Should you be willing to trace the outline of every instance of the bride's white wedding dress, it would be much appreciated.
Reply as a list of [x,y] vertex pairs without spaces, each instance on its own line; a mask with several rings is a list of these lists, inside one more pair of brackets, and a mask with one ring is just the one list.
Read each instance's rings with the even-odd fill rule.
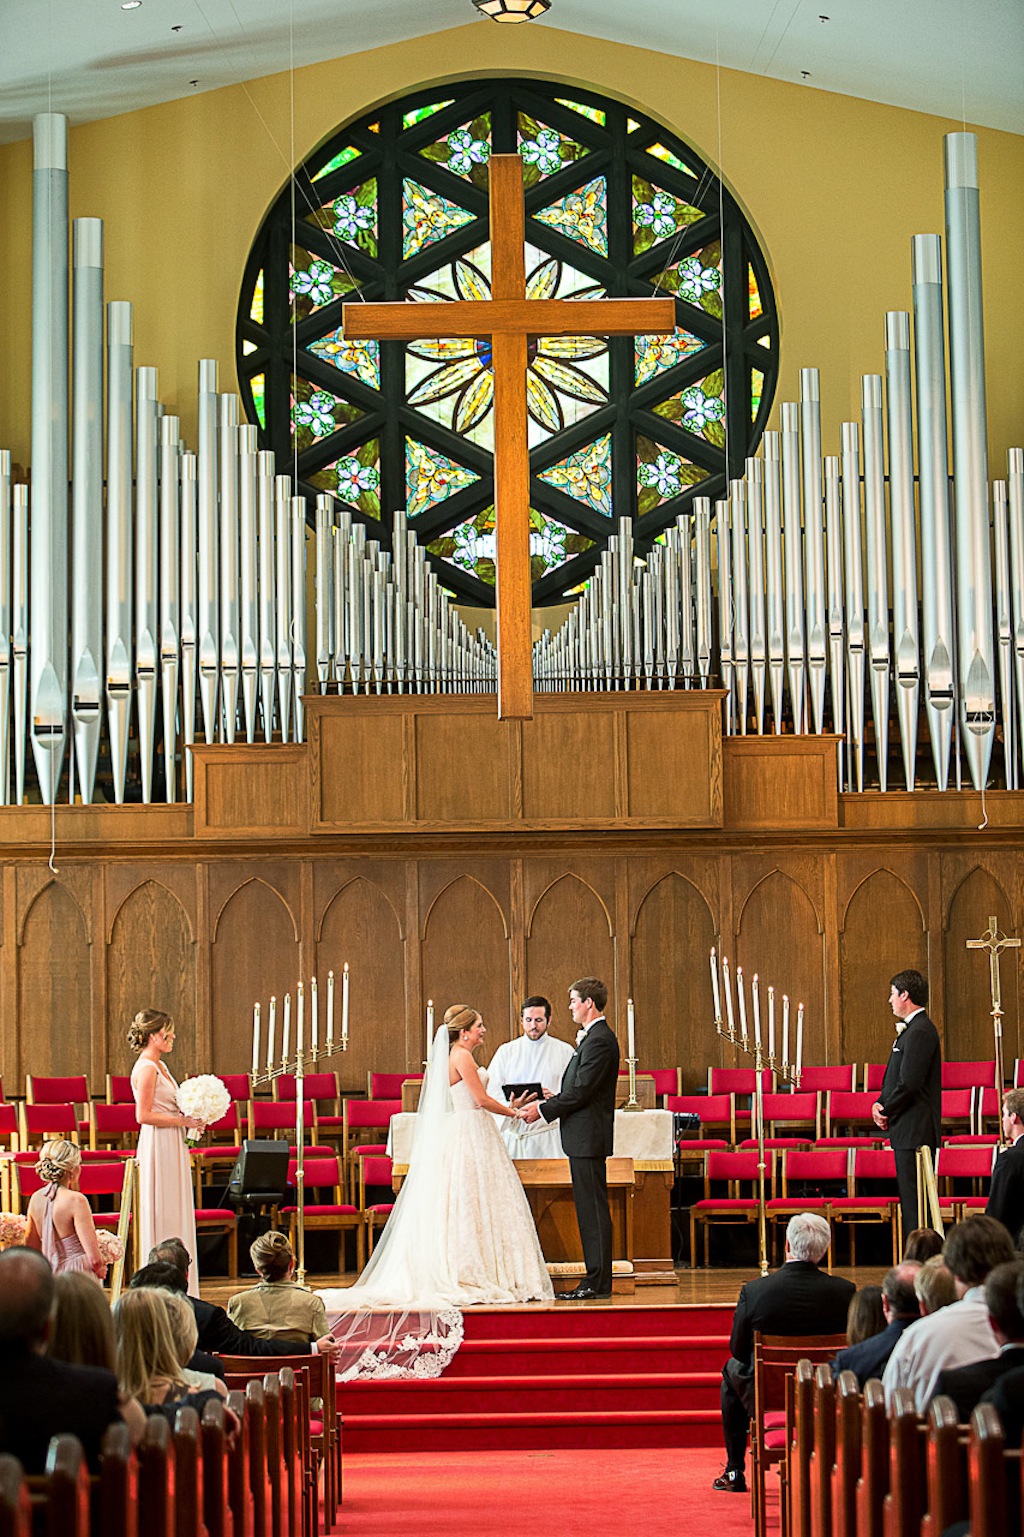
[[462,1341],[461,1307],[483,1304],[498,1305],[552,1299],[553,1292],[526,1195],[492,1113],[478,1104],[463,1080],[449,1087],[447,1032],[438,1030],[422,1094],[409,1172],[371,1260],[353,1287],[321,1291],[333,1333],[342,1343],[341,1376],[433,1376],[442,1371]]

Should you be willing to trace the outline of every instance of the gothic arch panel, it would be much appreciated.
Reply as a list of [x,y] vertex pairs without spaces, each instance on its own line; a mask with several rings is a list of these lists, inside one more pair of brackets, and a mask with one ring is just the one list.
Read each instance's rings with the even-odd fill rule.
[[682,1066],[685,1091],[706,1085],[709,1056],[715,1046],[712,1034],[713,1008],[708,955],[716,940],[713,921],[706,899],[690,881],[673,872],[660,879],[643,898],[637,914],[631,945],[631,983],[637,1014],[638,1051],[642,1067]]
[[37,896],[25,916],[18,958],[18,1013],[20,1028],[19,1079],[27,1072],[42,1075],[68,1075],[90,1070],[92,1026],[90,956],[86,920],[76,901],[59,883],[51,882]]
[[212,1063],[204,1069],[219,1072],[246,1072],[251,1064],[252,1021],[253,1003],[261,1000],[266,1018],[270,996],[278,997],[278,1031],[284,993],[294,993],[300,977],[300,949],[292,916],[281,897],[261,880],[249,880],[230,896],[219,913],[212,950],[211,1009]]
[[[545,995],[552,1004],[552,1033],[571,1042],[575,1033],[568,1012],[567,991],[572,982],[582,976],[598,976],[614,993],[614,948],[607,911],[591,885],[568,873],[551,884],[538,900],[533,911],[527,936],[525,984],[527,993]],[[612,1024],[625,1026],[611,1014]],[[613,1009],[613,997],[609,999],[609,1009]]]
[[[991,1011],[990,972],[987,953],[966,950],[966,940],[980,937],[987,929],[990,916],[995,916],[999,930],[1012,935],[1015,931],[1010,903],[1003,889],[988,871],[976,867],[956,888],[947,914],[943,939],[945,984],[943,1048],[946,1060],[991,1060],[994,1050]],[[1004,1059],[1007,1073],[1012,1072],[1013,1059],[1021,1055],[1019,1000],[1020,951],[1003,951],[1000,960]]]
[[862,881],[849,901],[840,940],[840,976],[843,1061],[884,1063],[889,1056],[894,1034],[894,1021],[887,1001],[890,977],[901,969],[914,968],[928,976],[928,942],[918,901],[905,883],[889,870],[879,869]]
[[191,941],[187,916],[177,899],[161,884],[148,880],[129,894],[114,917],[106,955],[107,975],[107,1070],[111,1073],[129,1073],[134,1059],[125,1039],[130,1021],[138,1009],[154,1007],[166,1011],[174,1021],[188,1071],[200,1070],[195,1060],[195,948]]
[[[790,1045],[795,1053],[796,1010],[801,1000],[805,1007],[804,1062],[821,1063],[826,1062],[824,936],[820,933],[814,908],[805,890],[792,879],[776,870],[761,880],[744,902],[736,944],[735,966],[743,966],[749,1013],[751,984],[755,974],[759,975],[763,1021],[767,1015],[767,986],[775,986],[777,1005],[777,1020],[781,1027],[781,995],[788,994],[791,1001],[793,1032]],[[733,1053],[726,1047],[725,1065],[733,1065]],[[748,1061],[737,1056],[735,1065],[749,1065]]]
[[336,1056],[326,1066],[338,1073],[343,1090],[365,1090],[367,1070],[398,1072],[418,1069],[424,1053],[419,1032],[406,1031],[404,948],[395,911],[377,885],[358,877],[340,889],[325,910],[316,951],[316,963],[321,1009],[321,1036],[326,1028],[326,1006],[329,971],[335,973],[335,1036],[341,1035],[342,967],[349,963],[351,987],[349,1050]]
[[427,999],[433,999],[438,1025],[447,1006],[458,1001],[468,1004],[482,1013],[491,1036],[480,1056],[486,1060],[492,1048],[508,1037],[511,1014],[509,944],[499,908],[490,892],[474,879],[463,876],[450,883],[436,898],[427,917],[422,945],[422,999],[411,1001],[411,1031],[415,1051],[421,1060],[426,1047],[425,1008]]

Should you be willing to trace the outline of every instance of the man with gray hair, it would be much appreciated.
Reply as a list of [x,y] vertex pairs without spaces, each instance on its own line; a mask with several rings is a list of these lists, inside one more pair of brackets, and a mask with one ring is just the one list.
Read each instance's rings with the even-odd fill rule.
[[905,1261],[887,1272],[882,1284],[882,1307],[887,1327],[879,1333],[846,1348],[838,1353],[832,1364],[834,1377],[844,1370],[853,1371],[862,1389],[867,1379],[879,1376],[903,1332],[921,1316],[914,1282],[921,1267],[917,1261]]
[[819,1267],[832,1241],[829,1223],[814,1213],[795,1214],[787,1226],[784,1265],[776,1273],[753,1280],[741,1288],[734,1316],[730,1345],[731,1356],[723,1368],[721,1407],[727,1461],[724,1472],[712,1482],[714,1489],[731,1492],[746,1492],[745,1461],[750,1419],[754,1408],[753,1355],[754,1331],[785,1336],[837,1334],[845,1331],[849,1303],[856,1290],[853,1282],[822,1272]]

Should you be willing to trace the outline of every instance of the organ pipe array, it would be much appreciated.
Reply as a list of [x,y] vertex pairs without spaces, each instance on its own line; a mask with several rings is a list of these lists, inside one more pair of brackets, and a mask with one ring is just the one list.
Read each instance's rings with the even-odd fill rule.
[[[161,790],[167,801],[193,796],[192,741],[302,740],[306,688],[358,694],[494,691],[497,658],[483,630],[469,631],[402,511],[372,529],[328,493],[313,508],[239,417],[237,397],[219,390],[215,361],[198,362],[197,444],[186,444],[178,417],[160,405],[157,369],[134,359],[131,303],[104,300],[102,221],[74,220],[69,265],[66,119],[43,113],[34,124],[32,489],[15,482],[10,453],[0,450],[0,804],[25,801],[28,741],[43,802],[55,800],[68,752],[70,794],[93,800],[104,719],[114,801],[124,801],[130,773],[145,803]],[[945,297],[942,240],[934,233],[912,239],[911,312],[891,311],[879,328],[880,371],[861,378],[859,419],[844,422],[834,454],[823,447],[819,371],[800,369],[799,400],[781,403],[777,427],[715,501],[701,496],[652,545],[637,545],[631,520],[623,517],[565,623],[533,649],[538,691],[724,688],[729,733],[836,733],[840,789],[890,788],[889,743],[895,738],[901,789],[917,784],[919,721],[928,735],[935,784],[985,786],[998,737],[1007,788],[1020,784],[1024,743],[1024,449],[1010,450],[1006,480],[988,483],[976,139],[966,132],[945,137]],[[307,545],[314,551],[313,612],[307,659]],[[947,436],[947,314],[950,442]]]

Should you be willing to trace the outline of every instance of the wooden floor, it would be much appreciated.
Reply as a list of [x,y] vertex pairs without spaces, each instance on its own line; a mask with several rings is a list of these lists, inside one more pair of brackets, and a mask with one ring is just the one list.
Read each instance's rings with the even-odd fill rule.
[[[675,1285],[637,1286],[632,1294],[618,1294],[609,1300],[572,1306],[661,1307],[685,1305],[734,1304],[741,1286],[759,1273],[755,1269],[713,1268],[695,1270],[677,1269]],[[225,1306],[233,1294],[254,1284],[255,1278],[242,1276],[236,1282],[220,1276],[201,1281],[201,1293],[206,1300]],[[881,1281],[884,1270],[874,1267],[837,1267],[833,1273],[853,1280],[858,1286]],[[312,1289],[344,1287],[353,1284],[356,1278],[354,1272],[339,1276],[335,1274],[307,1274],[307,1285]],[[551,1303],[522,1304],[527,1307],[549,1307]]]

